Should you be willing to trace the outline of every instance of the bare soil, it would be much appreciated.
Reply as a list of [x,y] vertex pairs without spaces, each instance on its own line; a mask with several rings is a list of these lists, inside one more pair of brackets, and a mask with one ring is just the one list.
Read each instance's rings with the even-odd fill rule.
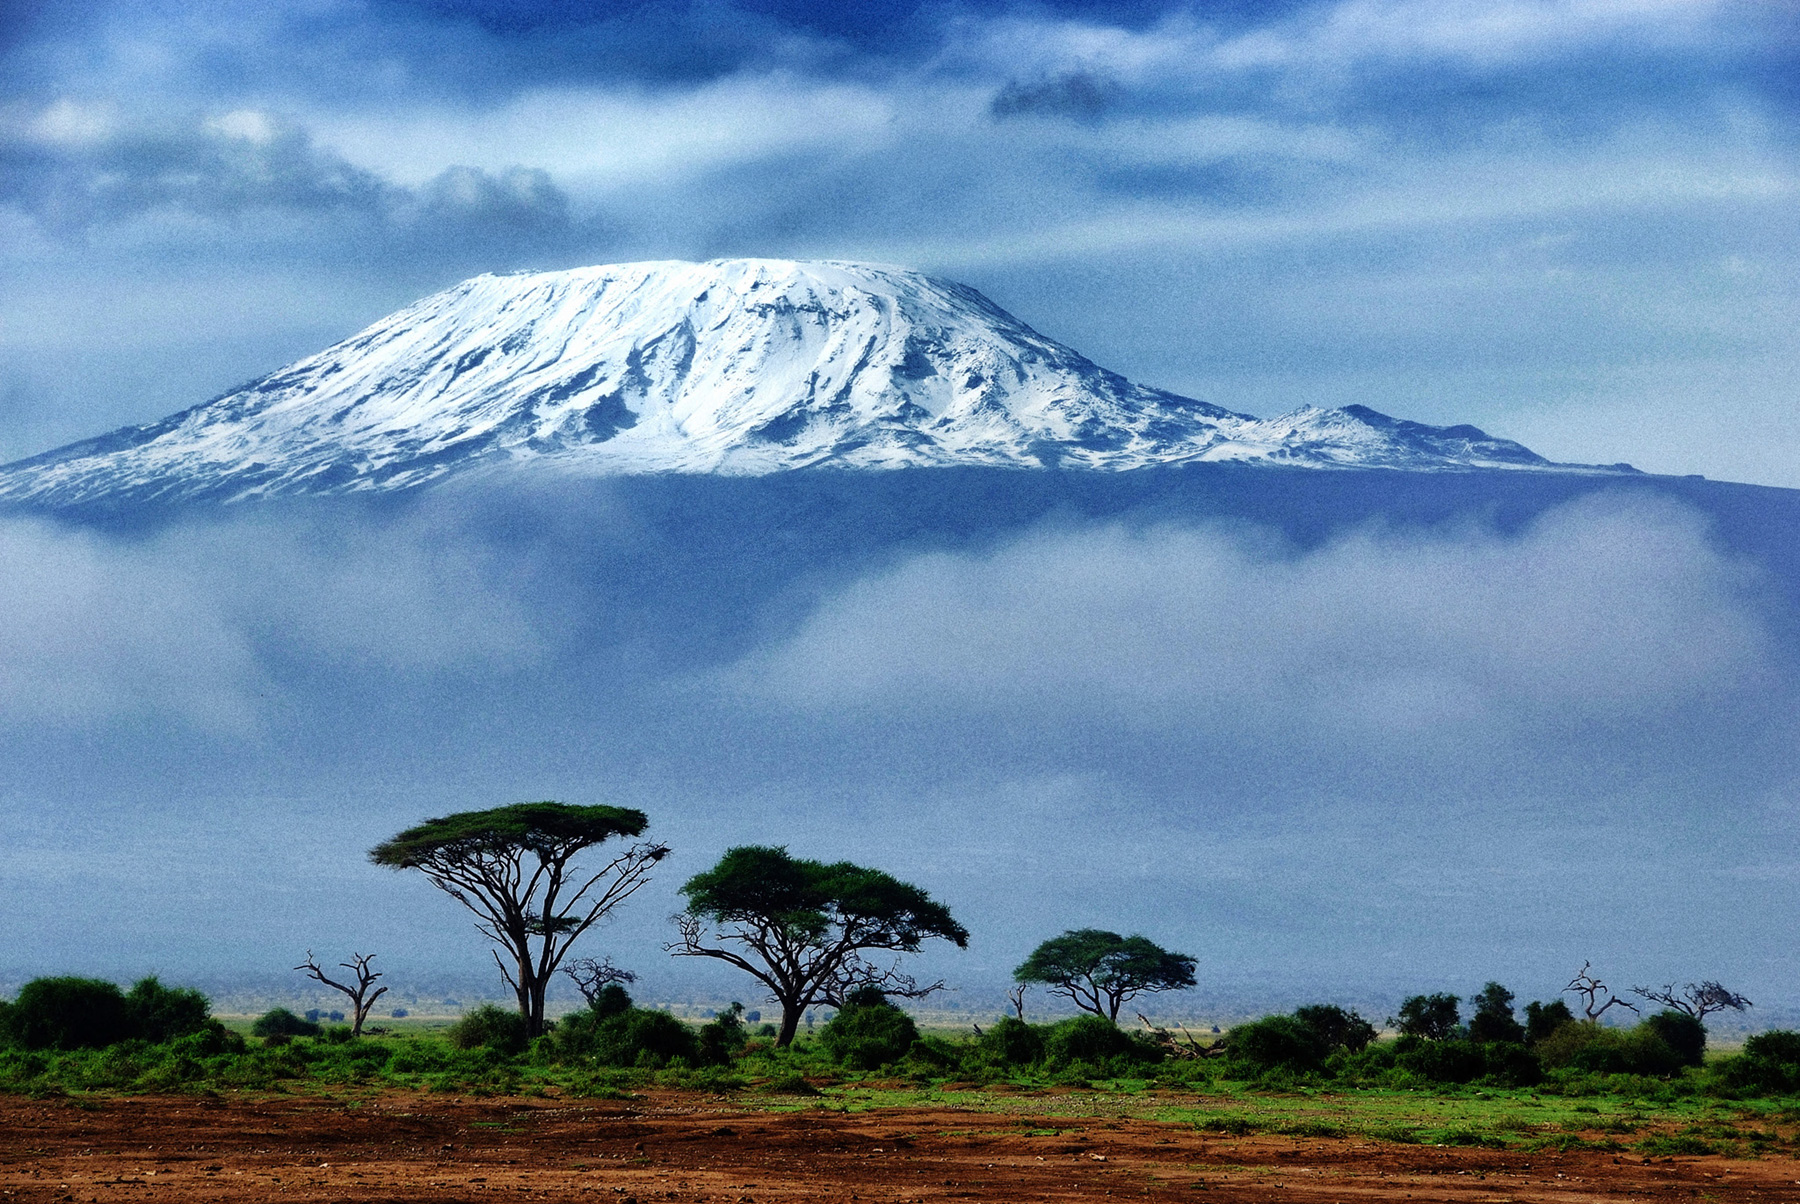
[[0,1201],[421,1201],[574,1200],[628,1204],[699,1201],[734,1204],[828,1201],[866,1202],[1180,1200],[1579,1202],[1701,1198],[1716,1201],[1800,1201],[1800,1162],[1785,1155],[1738,1161],[1716,1156],[1655,1158],[1590,1151],[1545,1153],[1409,1146],[1355,1138],[1223,1137],[1156,1122],[926,1108],[758,1110],[722,1097],[662,1091],[628,1101],[527,1098],[466,1099],[391,1091],[354,1097],[134,1098],[70,1101],[0,1097]]

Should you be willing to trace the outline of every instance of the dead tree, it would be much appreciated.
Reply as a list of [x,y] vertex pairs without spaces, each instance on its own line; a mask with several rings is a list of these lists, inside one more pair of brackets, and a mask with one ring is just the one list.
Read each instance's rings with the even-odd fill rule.
[[[1634,1012],[1638,1011],[1637,1007],[1628,1001],[1613,995],[1603,982],[1590,974],[1591,961],[1585,961],[1582,968],[1563,992],[1576,994],[1581,997],[1585,1016],[1589,1021],[1598,1021],[1603,1014],[1614,1005],[1624,1006]],[[1602,994],[1606,995],[1606,1002],[1598,1003]]]
[[1698,984],[1688,983],[1680,995],[1676,994],[1674,984],[1665,984],[1659,991],[1643,987],[1632,987],[1632,993],[1702,1021],[1706,1015],[1725,1010],[1735,1010],[1741,1012],[1754,1005],[1745,997],[1729,990],[1718,982],[1707,980]]
[[1188,1030],[1177,1022],[1177,1026],[1186,1040],[1186,1047],[1176,1040],[1174,1034],[1167,1029],[1155,1025],[1140,1011],[1137,1015],[1154,1040],[1168,1056],[1184,1060],[1192,1060],[1212,1056],[1212,1051],[1201,1045]]
[[382,976],[382,972],[373,971],[370,965],[376,954],[365,955],[353,953],[351,960],[340,964],[343,968],[350,970],[355,977],[355,986],[332,979],[325,973],[308,950],[306,961],[293,969],[306,972],[308,976],[346,995],[351,1002],[353,1014],[352,1036],[360,1036],[368,1013],[377,998],[388,990],[387,986],[373,987],[374,980]]
[[1006,994],[1016,1016],[1022,1023],[1025,1018],[1023,1008],[1023,1001],[1029,985],[1021,983],[1008,990]]
[[562,967],[561,971],[575,984],[590,1008],[595,1006],[604,988],[609,985],[635,983],[638,977],[634,972],[613,966],[609,958],[601,959],[583,958],[577,959]]

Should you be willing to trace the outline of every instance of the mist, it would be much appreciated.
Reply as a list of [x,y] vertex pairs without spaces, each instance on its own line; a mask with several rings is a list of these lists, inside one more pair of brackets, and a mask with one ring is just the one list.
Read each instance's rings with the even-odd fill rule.
[[393,982],[488,984],[486,955],[461,909],[420,880],[366,864],[368,847],[425,816],[540,797],[641,807],[675,855],[590,947],[642,973],[645,991],[721,1002],[747,985],[663,955],[678,885],[736,842],[785,843],[798,854],[873,863],[928,888],[972,930],[971,949],[923,959],[973,1001],[988,997],[1035,942],[1075,925],[1138,931],[1201,958],[1198,1002],[1473,988],[1492,977],[1546,997],[1587,957],[1617,978],[1721,977],[1752,996],[1789,989],[1795,923],[1796,573],[1767,534],[1784,495],[1645,480],[1488,484],[1270,470],[1096,478],[1014,473],[846,474],[776,481],[665,480],[182,512],[124,522],[17,515],[0,522],[0,815],[10,846],[0,877],[14,912],[0,978],[68,971],[266,981],[312,950],[379,950]]

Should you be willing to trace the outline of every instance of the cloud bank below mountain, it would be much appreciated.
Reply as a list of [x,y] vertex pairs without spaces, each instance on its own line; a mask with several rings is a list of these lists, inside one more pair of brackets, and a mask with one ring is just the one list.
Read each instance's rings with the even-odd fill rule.
[[480,962],[460,917],[419,884],[362,865],[361,849],[428,813],[534,796],[642,805],[677,852],[667,876],[602,939],[655,983],[677,983],[656,949],[676,885],[734,841],[784,841],[811,855],[861,857],[926,882],[979,934],[972,953],[934,967],[978,991],[996,984],[1043,928],[1106,922],[1203,951],[1213,987],[1283,992],[1295,984],[1474,984],[1496,975],[1545,992],[1570,958],[1605,957],[1627,974],[1718,973],[1750,993],[1792,969],[1777,935],[1792,925],[1795,723],[1796,585],[1792,570],[1728,552],[1706,514],[1652,492],[1592,492],[1509,525],[1466,510],[1446,521],[1342,521],[1322,535],[1217,516],[995,519],[950,541],[836,529],[841,556],[744,542],[725,505],[679,507],[683,526],[621,491],[597,488],[581,502],[448,492],[406,507],[295,508],[108,534],[10,520],[0,532],[5,677],[0,678],[0,749],[18,769],[0,806],[19,842],[4,883],[22,918],[15,973],[83,947],[81,969],[243,971],[285,964],[286,945],[384,942],[406,974],[441,975]]

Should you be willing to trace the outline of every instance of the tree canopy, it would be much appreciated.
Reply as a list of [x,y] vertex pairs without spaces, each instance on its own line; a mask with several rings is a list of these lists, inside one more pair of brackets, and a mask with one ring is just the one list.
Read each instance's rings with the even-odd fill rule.
[[892,996],[920,997],[943,984],[920,985],[894,967],[879,967],[862,956],[869,951],[915,954],[926,939],[943,939],[965,948],[969,934],[945,907],[919,888],[879,870],[844,862],[827,863],[792,857],[784,847],[742,846],[729,849],[715,866],[694,876],[681,888],[689,907],[677,919],[682,939],[669,947],[676,956],[709,956],[742,969],[766,985],[784,1010],[777,1044],[790,1044],[804,1010],[815,1003],[841,1004],[856,988],[873,986]]
[[1167,951],[1139,934],[1127,938],[1111,931],[1091,929],[1070,930],[1041,944],[1012,975],[1020,983],[1045,983],[1053,993],[1068,997],[1077,1007],[1116,1022],[1122,1003],[1140,994],[1194,986],[1195,957]]
[[640,836],[649,821],[642,811],[603,805],[579,806],[543,801],[458,813],[428,820],[376,846],[369,855],[374,863],[398,869],[416,869],[478,916],[477,928],[510,955],[493,954],[504,978],[514,990],[531,1036],[544,1031],[544,993],[572,943],[647,881],[650,868],[667,854],[667,847],[653,842],[631,845],[591,872],[574,866],[576,855],[614,838]]

